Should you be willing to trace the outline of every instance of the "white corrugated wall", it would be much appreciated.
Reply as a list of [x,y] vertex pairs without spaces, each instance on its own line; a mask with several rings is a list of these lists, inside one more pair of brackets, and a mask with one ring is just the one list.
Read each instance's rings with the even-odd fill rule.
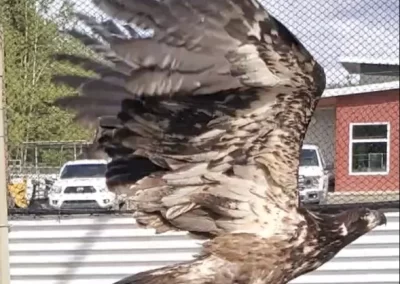
[[[154,235],[152,230],[137,229],[130,216],[101,216],[95,217],[60,219],[11,220],[10,240],[11,284],[110,284],[126,276],[137,272],[191,259],[193,254],[198,253],[200,241],[192,240],[179,233]],[[349,284],[354,283],[382,284],[391,283],[399,283],[399,213],[387,213],[389,225],[380,227],[361,238],[343,250],[332,260],[317,270],[292,281],[292,283],[314,283],[318,284],[333,283]]]

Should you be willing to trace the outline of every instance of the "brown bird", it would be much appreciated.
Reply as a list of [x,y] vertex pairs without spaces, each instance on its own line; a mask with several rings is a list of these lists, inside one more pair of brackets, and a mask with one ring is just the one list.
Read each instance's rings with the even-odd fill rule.
[[[308,125],[325,86],[324,70],[295,36],[255,0],[95,0],[94,4],[123,25],[110,20],[101,22],[84,15],[77,15],[93,31],[92,36],[73,29],[69,33],[98,54],[101,59],[65,54],[56,54],[56,60],[67,61],[97,73],[95,77],[71,75],[56,76],[53,81],[77,88],[80,95],[57,99],[56,106],[77,111],[77,120],[98,127],[94,144],[111,158],[106,175],[109,189],[127,194],[135,210],[135,220],[143,227],[154,228],[160,233],[173,230],[186,231],[196,236],[208,238],[200,255],[192,261],[136,274],[121,280],[117,284],[282,284],[316,269],[336,255],[341,249],[377,226],[387,222],[383,213],[366,209],[355,209],[337,214],[321,214],[299,207],[298,188],[299,154]],[[138,27],[149,31],[149,37],[138,36]]]

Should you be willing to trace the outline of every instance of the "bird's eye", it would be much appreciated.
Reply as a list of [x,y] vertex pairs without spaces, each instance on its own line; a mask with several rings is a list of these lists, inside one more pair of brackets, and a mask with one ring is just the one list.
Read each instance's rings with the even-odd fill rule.
[[367,211],[365,214],[366,218],[367,217],[370,215],[370,211]]

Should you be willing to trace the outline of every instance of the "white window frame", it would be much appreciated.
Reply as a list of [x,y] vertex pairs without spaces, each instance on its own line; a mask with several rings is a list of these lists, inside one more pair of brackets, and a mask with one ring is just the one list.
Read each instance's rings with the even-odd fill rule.
[[[349,126],[349,146],[348,144],[349,149],[348,166],[349,175],[355,175],[353,176],[362,175],[388,175],[390,171],[390,122],[365,122],[363,123],[350,123]],[[372,142],[386,142],[387,146],[386,171],[384,172],[353,172],[352,168],[353,160],[353,143],[357,143],[357,142],[361,143]],[[371,139],[353,139],[353,126],[359,126],[362,125],[387,125],[387,138]]]

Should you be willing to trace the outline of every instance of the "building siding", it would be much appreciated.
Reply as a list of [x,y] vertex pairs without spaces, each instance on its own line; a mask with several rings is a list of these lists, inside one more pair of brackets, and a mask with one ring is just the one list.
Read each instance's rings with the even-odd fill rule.
[[[335,191],[395,191],[399,190],[399,90],[379,92],[370,94],[351,96],[344,96],[336,98],[336,161],[335,169],[336,173],[335,182]],[[390,138],[389,173],[386,175],[361,175],[363,176],[350,175],[349,170],[349,127],[350,123],[361,123],[373,122],[390,122]]]
[[[110,284],[124,277],[138,272],[192,259],[194,254],[199,252],[201,241],[190,239],[182,233],[170,233],[157,235],[151,230],[137,228],[134,224],[133,218],[129,216],[111,216],[60,218],[52,217],[45,219],[23,220],[10,220],[11,229],[9,234],[11,271],[11,284]],[[343,250],[333,259],[315,271],[300,277],[290,283],[299,284],[340,284],[364,283],[373,284],[390,284],[399,283],[399,212],[387,213],[388,219],[388,224],[378,228],[357,240]]]

